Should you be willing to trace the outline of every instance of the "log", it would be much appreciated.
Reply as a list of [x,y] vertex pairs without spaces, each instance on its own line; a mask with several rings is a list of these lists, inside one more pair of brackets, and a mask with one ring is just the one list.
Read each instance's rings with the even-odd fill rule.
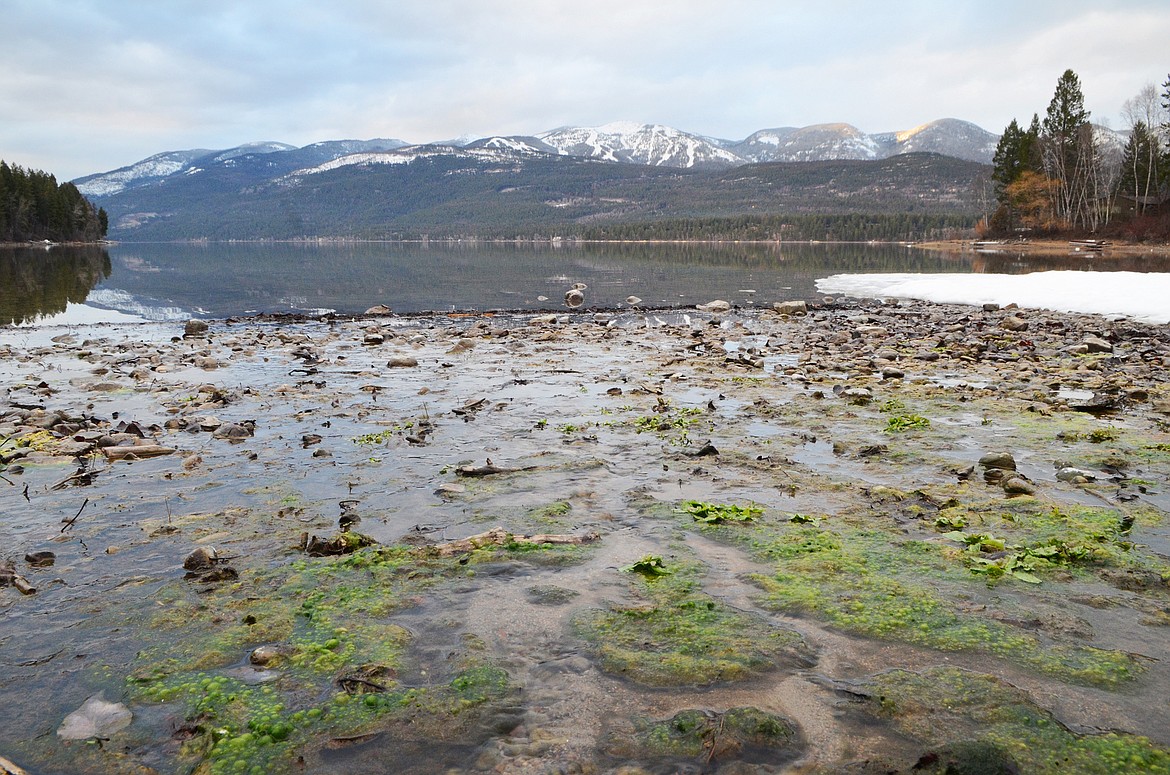
[[472,551],[485,546],[513,543],[537,545],[546,544],[569,545],[578,545],[598,540],[601,535],[595,531],[579,535],[553,534],[516,535],[509,533],[499,526],[488,531],[459,540],[436,545],[433,549],[443,558]]
[[498,474],[512,473],[535,470],[538,466],[510,467],[503,467],[497,466],[489,462],[489,463],[483,466],[477,466],[469,465],[461,466],[456,469],[456,475],[466,477],[480,477]]
[[101,451],[107,460],[139,459],[173,454],[177,449],[154,444],[143,445],[103,447]]

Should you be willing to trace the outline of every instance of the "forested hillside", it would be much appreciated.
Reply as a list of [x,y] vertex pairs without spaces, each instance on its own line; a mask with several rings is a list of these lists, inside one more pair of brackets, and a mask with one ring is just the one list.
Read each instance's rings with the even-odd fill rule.
[[94,242],[104,237],[107,229],[107,219],[104,210],[96,209],[72,183],[58,184],[54,176],[48,173],[11,166],[0,159],[0,242],[15,242],[48,240],[56,242]]
[[608,163],[548,155],[520,157],[474,155],[454,149],[435,149],[395,163],[361,163],[263,181],[263,159],[238,159],[233,166],[216,167],[156,185],[127,190],[99,200],[111,212],[112,236],[121,241],[344,238],[363,239],[547,238],[644,239],[919,239],[957,228],[972,228],[986,207],[982,200],[988,166],[933,154],[908,154],[878,161],[834,161],[756,164],[716,172]]

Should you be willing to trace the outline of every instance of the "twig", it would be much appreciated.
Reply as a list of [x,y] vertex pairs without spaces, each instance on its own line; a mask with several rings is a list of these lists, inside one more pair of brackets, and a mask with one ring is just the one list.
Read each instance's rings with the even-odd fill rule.
[[64,533],[67,529],[73,525],[80,516],[82,512],[88,504],[89,500],[87,496],[78,511],[71,519],[65,520],[61,532]]

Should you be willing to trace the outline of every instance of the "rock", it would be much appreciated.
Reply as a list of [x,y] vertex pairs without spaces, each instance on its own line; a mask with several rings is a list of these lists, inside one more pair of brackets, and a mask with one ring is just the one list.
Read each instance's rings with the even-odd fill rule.
[[717,313],[721,313],[730,311],[731,307],[730,303],[724,300],[720,300],[716,299],[704,304],[696,305],[696,309],[706,312]]
[[1056,476],[1057,480],[1077,484],[1083,484],[1095,481],[1097,477],[1094,473],[1073,467],[1069,466],[1059,467]]
[[364,314],[371,315],[385,315],[392,314],[392,309],[386,305],[380,304],[367,309]]
[[192,319],[185,322],[183,337],[186,338],[201,336],[207,332],[209,328],[208,324],[204,321]]
[[36,551],[25,554],[25,561],[35,567],[49,567],[55,564],[56,554],[50,551]]
[[985,469],[1016,470],[1016,463],[1013,456],[1007,452],[997,452],[986,454],[979,459],[979,465]]
[[223,423],[212,433],[213,438],[232,440],[241,440],[250,437],[254,435],[253,427],[247,423]]
[[861,325],[854,328],[854,333],[857,337],[864,338],[887,338],[889,335],[889,331],[886,327],[875,325]]
[[218,552],[214,547],[206,546],[200,546],[193,550],[185,559],[183,563],[183,569],[190,571],[196,571],[207,570],[213,567],[218,558]]
[[642,299],[634,295],[629,295],[625,300],[626,303],[632,306],[635,306],[642,303]]
[[411,356],[394,356],[389,359],[386,364],[387,368],[403,368],[418,367],[418,360]]
[[564,301],[567,306],[573,309],[581,307],[585,301],[583,292],[580,289],[574,288],[565,293]]
[[371,333],[365,335],[363,339],[363,344],[367,346],[375,346],[383,344],[385,340],[385,335],[378,333]]
[[1029,325],[1028,321],[1016,315],[1006,317],[1000,324],[1000,327],[1010,331],[1024,331],[1028,329]]
[[91,697],[78,709],[67,716],[57,731],[58,736],[66,740],[86,740],[92,738],[107,738],[130,725],[133,717],[131,712],[124,704],[105,702],[103,694],[100,693]]
[[276,664],[291,655],[292,651],[292,647],[281,645],[274,645],[270,644],[256,647],[249,655],[249,661],[252,665],[265,666]]
[[1009,495],[1033,495],[1036,491],[1035,487],[1030,483],[1018,475],[1008,476],[1002,480],[1002,487],[1005,493]]
[[455,483],[441,483],[434,492],[441,497],[449,497],[465,493],[467,488],[465,486]]
[[796,301],[791,301],[777,302],[773,304],[773,310],[780,314],[787,315],[805,315],[808,311],[807,303],[801,299]]
[[903,379],[905,375],[903,371],[897,368],[890,366],[888,366],[881,369],[881,374],[884,379]]
[[833,392],[839,397],[852,403],[862,405],[867,404],[873,401],[873,394],[868,388],[857,388],[836,386]]
[[1114,349],[1113,345],[1109,342],[1096,336],[1091,335],[1087,335],[1083,340],[1082,344],[1088,353],[1112,353]]

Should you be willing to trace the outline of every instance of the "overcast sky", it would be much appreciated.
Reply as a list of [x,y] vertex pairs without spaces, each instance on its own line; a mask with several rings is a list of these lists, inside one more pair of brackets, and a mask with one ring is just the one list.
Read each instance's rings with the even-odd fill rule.
[[565,125],[592,126],[616,120],[664,124],[700,134],[739,140],[759,129],[846,121],[866,132],[900,130],[943,117],[962,118],[997,133],[1015,116],[1023,123],[1046,109],[1058,78],[1069,67],[1079,74],[1092,119],[1123,129],[1122,104],[1149,83],[1161,88],[1170,73],[1170,3],[1165,0],[1042,0],[912,0],[901,2],[746,0],[414,0],[0,0],[0,159],[68,179],[124,166],[161,151],[194,148],[221,149],[263,139],[302,145],[327,139],[391,137],[416,142],[498,134],[532,134]]

